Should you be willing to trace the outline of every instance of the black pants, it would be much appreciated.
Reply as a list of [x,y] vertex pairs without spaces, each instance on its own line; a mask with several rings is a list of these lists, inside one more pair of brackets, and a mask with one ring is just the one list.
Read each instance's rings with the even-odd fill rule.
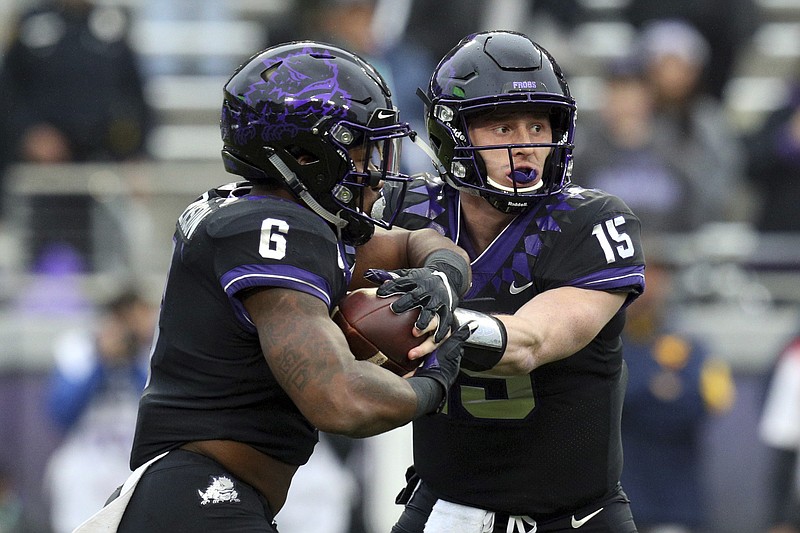
[[277,533],[272,514],[266,501],[254,488],[238,479],[213,460],[202,455],[182,450],[175,450],[151,466],[142,477],[136,487],[118,529],[118,533],[200,533],[204,532],[225,533]]
[[[616,491],[592,504],[567,515],[537,520],[536,529],[537,533],[603,533],[637,533],[631,512],[628,498],[619,486]],[[392,533],[423,533],[425,525],[434,505],[439,498],[421,481],[396,524],[392,529]],[[493,533],[506,533],[509,515],[496,512]],[[586,518],[602,508],[602,510],[587,520]],[[526,531],[533,527],[528,525]]]

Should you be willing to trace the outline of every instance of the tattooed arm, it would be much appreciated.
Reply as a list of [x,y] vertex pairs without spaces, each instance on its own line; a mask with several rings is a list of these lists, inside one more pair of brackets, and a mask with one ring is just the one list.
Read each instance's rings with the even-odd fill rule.
[[403,425],[414,417],[417,407],[417,395],[409,382],[371,363],[355,360],[341,331],[330,318],[327,307],[321,300],[301,292],[280,288],[270,288],[254,291],[245,298],[244,304],[258,329],[263,353],[275,377],[303,414],[320,430],[355,437],[371,436]]

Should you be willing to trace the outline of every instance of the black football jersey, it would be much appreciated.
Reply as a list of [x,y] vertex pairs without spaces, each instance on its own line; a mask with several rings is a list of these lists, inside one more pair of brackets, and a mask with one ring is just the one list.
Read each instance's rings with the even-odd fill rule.
[[[418,474],[436,494],[447,500],[486,509],[536,517],[561,514],[581,506],[611,491],[619,481],[622,465],[620,423],[626,376],[619,337],[625,319],[623,308],[588,346],[568,358],[541,366],[528,375],[501,378],[463,370],[449,392],[446,407],[441,414],[426,416],[414,422],[414,461]],[[570,186],[559,194],[544,198],[537,206],[517,216],[483,253],[477,255],[460,221],[459,192],[431,179],[418,179],[408,191],[398,225],[411,229],[433,227],[468,251],[472,259],[473,284],[461,306],[489,313],[513,314],[535,295],[547,290],[565,286],[629,293],[626,306],[644,290],[644,259],[640,241],[640,221],[620,199],[600,191]],[[388,190],[389,203],[396,201]]]
[[243,442],[287,464],[305,464],[317,440],[317,432],[275,380],[261,350],[258,334],[237,294],[252,287],[273,286],[301,291],[322,299],[332,310],[346,291],[351,276],[352,248],[345,248],[322,219],[300,205],[274,197],[249,195],[249,185],[232,184],[205,193],[179,216],[175,234],[173,254],[164,292],[148,382],[141,399],[130,465],[133,469],[160,453],[194,440],[227,439]]

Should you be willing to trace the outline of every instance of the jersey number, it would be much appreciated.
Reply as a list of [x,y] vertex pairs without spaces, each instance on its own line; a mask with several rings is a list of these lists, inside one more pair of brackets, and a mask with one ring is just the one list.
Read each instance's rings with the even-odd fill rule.
[[[634,256],[634,248],[631,240],[627,233],[618,231],[618,227],[624,225],[625,221],[624,217],[620,215],[612,219],[607,220],[603,223],[596,224],[593,228],[592,233],[597,238],[606,258],[607,263],[614,263],[617,259],[617,253],[621,259],[628,258]],[[616,247],[612,246],[611,240],[618,244]]]
[[[467,374],[473,377],[470,384],[459,384],[462,407],[475,418],[489,419],[523,420],[534,410],[536,404],[530,375],[515,376],[506,378],[482,377],[480,374],[462,369]],[[447,405],[444,412],[448,412]]]
[[261,236],[259,246],[259,253],[262,257],[266,258],[279,260],[284,258],[286,254],[286,235],[289,229],[289,225],[284,220],[268,218],[262,221],[261,230]]

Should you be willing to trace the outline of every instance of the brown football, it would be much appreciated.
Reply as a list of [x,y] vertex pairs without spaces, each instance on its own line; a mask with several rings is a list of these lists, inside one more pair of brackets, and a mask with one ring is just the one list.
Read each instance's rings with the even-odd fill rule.
[[414,337],[411,332],[419,313],[416,308],[400,314],[394,313],[389,306],[401,296],[381,298],[376,295],[376,289],[360,289],[351,292],[341,300],[331,316],[344,333],[352,352],[358,360],[368,360],[399,375],[404,375],[416,368],[422,360],[410,361],[407,356],[408,351],[422,343],[426,337]]

